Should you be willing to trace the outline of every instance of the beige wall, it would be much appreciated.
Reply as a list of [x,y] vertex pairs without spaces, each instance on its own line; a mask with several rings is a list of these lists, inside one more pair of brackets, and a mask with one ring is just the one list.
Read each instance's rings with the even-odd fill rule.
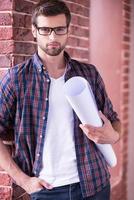
[[[91,0],[90,21],[90,62],[96,65],[100,72],[103,78],[106,85],[107,91],[113,103],[115,109],[118,113],[120,116],[120,79],[121,73],[120,75],[121,61],[121,31],[122,21],[121,23],[122,16],[121,11],[122,13],[121,1],[112,0]],[[116,182],[120,180],[120,175],[122,172],[121,163],[120,146],[121,144],[117,143],[119,144],[115,147],[118,158],[118,164],[115,168],[111,170],[112,174],[112,184],[116,184]]]

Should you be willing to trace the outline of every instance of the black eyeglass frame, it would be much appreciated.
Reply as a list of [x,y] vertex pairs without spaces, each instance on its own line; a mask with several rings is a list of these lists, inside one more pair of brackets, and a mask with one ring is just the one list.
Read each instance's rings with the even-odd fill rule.
[[[58,35],[66,35],[68,32],[68,26],[63,26],[55,27],[51,28],[53,27],[39,27],[36,25],[35,24],[36,29],[37,29],[39,34],[45,36],[47,36],[52,35],[50,34],[54,31],[55,34]],[[50,29],[50,32],[46,34],[41,34],[40,31],[40,30],[44,28],[46,28]],[[56,29],[57,30],[59,28],[65,28],[66,32],[65,30],[65,33],[61,33],[63,34],[59,33],[61,34],[57,33]]]

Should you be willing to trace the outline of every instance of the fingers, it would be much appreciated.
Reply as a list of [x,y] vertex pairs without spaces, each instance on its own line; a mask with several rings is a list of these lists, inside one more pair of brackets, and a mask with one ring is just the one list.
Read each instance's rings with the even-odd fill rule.
[[95,127],[91,127],[88,125],[83,125],[81,124],[79,125],[82,130],[88,138],[96,143],[100,142],[99,141],[98,135],[96,131],[96,128]]
[[80,124],[79,126],[85,134],[89,137],[92,135],[96,136],[95,135],[96,131],[96,128],[87,124],[82,125],[84,124]]
[[96,132],[101,131],[102,127],[101,126],[101,130],[99,127],[95,127],[87,124],[82,125],[84,124],[80,124],[79,126],[83,131],[83,132],[87,134],[91,133],[89,134],[94,134],[95,136]]
[[40,184],[47,189],[52,189],[53,187],[53,186],[45,181],[40,179]]
[[84,125],[80,124],[79,126],[85,134],[89,139],[96,143],[105,143],[105,136],[106,138],[105,133],[105,126],[101,127],[94,127],[87,124]]
[[86,125],[80,124],[79,126],[83,131],[83,132],[88,134],[89,132],[88,126],[87,128]]
[[104,124],[106,124],[104,123],[108,120],[105,116],[101,111],[99,111],[99,115],[102,120],[103,120]]

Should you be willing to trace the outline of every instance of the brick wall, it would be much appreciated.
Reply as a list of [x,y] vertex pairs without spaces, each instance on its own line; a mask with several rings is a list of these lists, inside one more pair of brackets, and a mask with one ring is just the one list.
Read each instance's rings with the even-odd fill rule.
[[72,57],[78,60],[80,60],[84,62],[88,62],[89,58],[89,0],[82,0],[84,1],[76,0],[73,0],[69,1],[65,1],[71,10],[72,14],[71,31],[71,32],[67,47],[68,48],[68,52],[72,55]]
[[[2,1],[0,0],[0,76],[3,76],[9,66],[10,67],[12,64],[12,55],[11,55],[13,51],[13,43],[12,38],[13,34],[12,27],[12,2],[8,0]],[[0,168],[0,199],[3,200],[9,200],[11,199],[12,191],[12,182],[10,177]]]

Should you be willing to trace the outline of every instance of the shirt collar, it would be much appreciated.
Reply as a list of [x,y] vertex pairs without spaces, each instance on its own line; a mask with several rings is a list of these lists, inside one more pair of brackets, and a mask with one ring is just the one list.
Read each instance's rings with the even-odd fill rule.
[[34,65],[39,71],[40,72],[41,72],[43,68],[43,64],[39,56],[38,57],[38,53],[35,53],[33,56],[33,61]]
[[[43,63],[40,58],[38,54],[39,53],[35,53],[33,56],[33,62],[36,67],[39,71],[40,73],[43,69]],[[71,61],[71,57],[69,55],[66,51],[64,51],[64,55],[66,63],[67,70],[71,68],[70,61]]]

